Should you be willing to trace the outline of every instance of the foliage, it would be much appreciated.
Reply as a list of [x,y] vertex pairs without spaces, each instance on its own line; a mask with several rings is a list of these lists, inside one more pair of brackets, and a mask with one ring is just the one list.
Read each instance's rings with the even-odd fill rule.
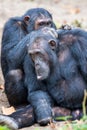
[[0,126],[0,130],[11,130],[6,126]]
[[[77,20],[72,21],[71,24],[72,25],[68,24],[68,21],[64,22],[66,21],[63,21],[62,25],[70,25],[68,26],[74,27],[78,27],[83,28],[84,27],[82,22],[76,19]],[[60,28],[61,27],[61,23],[60,22],[56,22],[55,20],[55,24],[57,28]]]
[[80,21],[76,20],[75,19],[72,23],[72,25],[78,27],[82,27],[82,23]]
[[63,127],[58,130],[87,130],[87,120],[86,109],[86,105],[87,93],[85,90],[84,92],[84,99],[82,104],[83,110],[83,115],[82,119],[70,122],[69,121],[65,121],[66,123]]

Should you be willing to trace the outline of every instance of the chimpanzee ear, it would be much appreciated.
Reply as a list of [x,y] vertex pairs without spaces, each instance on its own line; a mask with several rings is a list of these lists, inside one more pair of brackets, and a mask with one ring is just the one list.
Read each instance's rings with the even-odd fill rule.
[[51,39],[48,43],[50,44],[52,50],[55,50],[57,46],[57,45],[56,41],[52,39],[52,41]]
[[24,21],[27,25],[29,22],[30,16],[26,15],[24,18]]

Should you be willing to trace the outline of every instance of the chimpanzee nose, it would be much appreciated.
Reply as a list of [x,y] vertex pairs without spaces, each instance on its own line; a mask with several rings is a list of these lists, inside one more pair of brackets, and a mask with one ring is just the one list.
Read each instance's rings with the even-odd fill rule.
[[40,66],[38,62],[35,62],[35,67],[36,69],[40,69]]

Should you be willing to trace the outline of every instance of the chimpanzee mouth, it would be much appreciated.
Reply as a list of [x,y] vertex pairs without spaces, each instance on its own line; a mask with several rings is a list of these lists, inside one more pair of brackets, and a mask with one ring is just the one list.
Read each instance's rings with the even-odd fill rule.
[[37,80],[45,80],[47,77],[48,76],[47,73],[43,73],[46,71],[42,72],[40,72],[36,71]]

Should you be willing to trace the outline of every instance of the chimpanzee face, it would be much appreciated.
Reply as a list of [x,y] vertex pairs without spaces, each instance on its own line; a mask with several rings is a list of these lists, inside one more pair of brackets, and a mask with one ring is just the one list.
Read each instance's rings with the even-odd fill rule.
[[43,27],[47,27],[45,26],[50,27],[52,26],[52,22],[53,22],[51,18],[47,18],[44,16],[45,17],[37,18],[37,20],[35,22],[35,30],[39,29]]
[[[25,16],[24,20],[25,22],[29,27],[30,29],[32,25],[32,30],[37,30],[43,27],[53,27],[53,23],[52,18],[44,16],[45,15],[40,15],[42,16],[37,16],[37,17],[34,21],[34,18],[32,21],[31,18],[29,16]],[[30,21],[31,20],[31,23]]]
[[23,19],[25,20],[23,20],[26,25],[25,28],[27,29],[28,33],[29,33],[34,30],[37,30],[44,27],[51,27],[56,29],[56,27],[53,21],[51,14],[47,11],[43,9],[38,10],[40,11],[33,10],[33,13],[32,11],[30,15],[30,13],[25,15]]
[[[43,80],[47,78],[49,76],[50,72],[50,64],[49,51],[47,51],[51,49],[52,52],[53,46],[53,45],[56,46],[55,41],[51,41],[49,42],[44,39],[37,39],[33,45],[33,47],[32,45],[28,51],[30,55],[32,60],[34,63],[35,70],[36,74],[38,80]],[[51,47],[52,45],[52,49]]]
[[50,68],[49,63],[47,59],[48,56],[45,51],[43,55],[41,51],[42,50],[38,50],[32,54],[31,53],[31,57],[34,63],[36,73],[38,81],[39,80],[43,80],[48,77],[48,76],[50,72]]

